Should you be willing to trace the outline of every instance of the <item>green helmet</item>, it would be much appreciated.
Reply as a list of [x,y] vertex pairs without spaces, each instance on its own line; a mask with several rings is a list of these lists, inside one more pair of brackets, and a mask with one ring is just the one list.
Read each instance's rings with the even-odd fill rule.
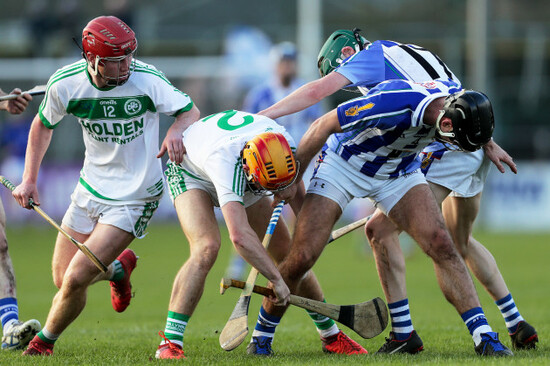
[[358,52],[363,49],[365,44],[370,42],[359,34],[360,30],[356,28],[352,30],[338,30],[332,33],[326,41],[320,51],[318,57],[318,67],[321,77],[328,75],[332,71],[339,66],[342,61],[341,54],[342,47],[349,46],[353,48]]

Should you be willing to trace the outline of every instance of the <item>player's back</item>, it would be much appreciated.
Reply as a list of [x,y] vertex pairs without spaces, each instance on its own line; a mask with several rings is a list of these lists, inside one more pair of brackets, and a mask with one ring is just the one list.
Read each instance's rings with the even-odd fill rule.
[[347,87],[357,87],[361,93],[366,94],[368,90],[383,81],[396,79],[407,80],[415,82],[424,82],[438,79],[451,80],[460,85],[460,81],[445,63],[434,53],[429,50],[413,44],[402,44],[398,42],[387,40],[379,40],[368,45],[366,49],[351,56],[338,67],[336,71],[346,77],[352,83]]
[[[436,54],[429,50],[413,44],[402,44],[395,41],[379,41],[383,49],[385,59],[387,67],[399,71],[402,75],[404,79],[416,82],[423,82],[438,79],[450,79],[460,84],[459,80],[450,69]],[[386,72],[387,79],[390,79],[390,72]]]
[[434,81],[420,84],[401,80],[391,80],[379,84],[363,97],[356,98],[341,104],[337,107],[340,125],[344,132],[333,134],[328,138],[326,147],[342,157],[365,175],[385,179],[408,173],[417,168],[410,165],[414,160],[419,151],[429,144],[433,139],[435,131],[432,127],[423,123],[423,116],[428,105],[434,100],[456,92],[461,89],[457,84],[451,81]]
[[218,113],[205,117],[191,125],[184,133],[184,143],[189,157],[196,165],[201,166],[211,154],[222,149],[227,151],[240,152],[247,141],[248,141],[258,134],[269,131],[282,133],[287,139],[292,147],[296,146],[287,131],[273,120],[267,117],[235,110],[228,110],[223,112]]

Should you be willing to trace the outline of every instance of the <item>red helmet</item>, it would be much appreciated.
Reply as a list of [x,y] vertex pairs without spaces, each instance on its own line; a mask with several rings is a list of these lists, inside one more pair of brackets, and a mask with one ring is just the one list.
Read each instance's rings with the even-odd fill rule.
[[[97,74],[97,65],[104,61],[121,61],[134,53],[137,48],[137,42],[134,31],[126,24],[121,20],[113,16],[100,16],[90,21],[83,30],[82,39],[82,45],[85,59],[92,64],[93,71]],[[125,82],[129,75],[125,75],[121,80],[114,79],[115,85],[120,85],[120,81]]]
[[126,56],[137,49],[137,42],[135,34],[131,28],[121,20],[113,16],[100,16],[90,21],[83,30],[82,41],[83,50],[86,54],[91,53],[94,57],[97,56],[103,58]]

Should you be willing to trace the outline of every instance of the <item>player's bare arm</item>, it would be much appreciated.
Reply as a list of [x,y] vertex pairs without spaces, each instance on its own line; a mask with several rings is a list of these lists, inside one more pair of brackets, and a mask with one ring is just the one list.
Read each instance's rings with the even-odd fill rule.
[[273,284],[273,288],[277,298],[269,299],[277,305],[285,305],[288,303],[290,292],[283,280],[273,261],[267,253],[256,234],[249,224],[244,206],[238,202],[229,202],[221,208],[229,233],[231,240],[239,254],[245,259]]
[[41,163],[51,141],[53,130],[47,128],[42,122],[39,116],[36,115],[31,125],[25,158],[25,164],[22,182],[13,192],[13,196],[20,205],[25,208],[30,209],[29,200],[31,197],[36,205],[40,205],[40,201],[37,189],[36,184]]
[[326,97],[334,93],[345,86],[350,84],[349,79],[335,72],[324,77],[305,84],[283,99],[266,109],[259,112],[258,114],[274,119],[301,111],[319,102]]
[[311,125],[302,138],[299,144],[296,155],[296,159],[300,164],[300,171],[297,180],[301,180],[303,176],[303,173],[313,158],[321,149],[330,135],[334,133],[343,132],[339,123],[336,108],[318,119]]
[[488,143],[483,146],[484,151],[486,155],[494,164],[501,173],[505,173],[505,169],[503,163],[509,166],[513,173],[517,174],[517,169],[516,165],[513,161],[513,158],[493,140],[491,139]]
[[272,203],[272,207],[276,207],[279,202],[283,201],[287,202],[290,206],[295,216],[297,216],[302,206],[305,196],[306,192],[303,180],[295,182],[285,190],[278,192],[274,193],[274,199]]
[[192,124],[200,118],[200,112],[196,105],[193,105],[192,109],[177,116],[174,122],[168,130],[165,138],[164,139],[157,157],[158,158],[162,157],[167,151],[170,160],[178,164],[182,162],[185,149],[182,138],[182,133]]

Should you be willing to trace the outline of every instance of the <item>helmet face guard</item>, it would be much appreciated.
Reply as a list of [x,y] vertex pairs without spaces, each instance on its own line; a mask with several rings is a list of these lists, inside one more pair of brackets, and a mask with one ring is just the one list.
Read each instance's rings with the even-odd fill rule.
[[[92,63],[92,72],[95,75],[100,75],[108,86],[119,86],[124,84],[128,80],[130,75],[134,71],[135,65],[134,60],[135,51],[133,51],[126,56],[112,57],[102,57],[96,56]],[[98,65],[105,67],[103,73],[99,73]],[[124,72],[120,71],[126,69]]]
[[[491,139],[494,129],[494,116],[491,103],[486,95],[480,92],[469,90],[463,90],[446,97],[444,107],[441,111],[436,121],[436,132],[439,138],[447,138],[454,144],[458,146],[463,150],[472,152],[477,150],[487,143]],[[440,122],[443,117],[447,117],[451,119],[453,127],[453,132],[443,132],[440,128]]]
[[[107,85],[112,86],[116,86],[124,84],[128,79],[135,66],[133,59],[137,46],[137,41],[134,33],[129,26],[119,19],[113,16],[100,16],[90,21],[84,29],[82,37],[83,56],[87,60],[94,75],[100,75],[104,80]],[[98,66],[105,67],[101,75]]]
[[349,46],[353,48],[358,52],[364,49],[364,45],[370,42],[359,34],[360,29],[355,28],[352,30],[338,30],[332,33],[324,44],[319,53],[317,64],[321,77],[326,76],[341,64],[345,57],[343,56],[341,51],[344,47]]
[[246,143],[245,147],[241,152],[243,167],[248,186],[255,194],[265,194],[266,191],[275,192],[283,190],[290,186],[297,179],[298,167],[290,147],[287,141],[281,133],[266,132],[256,136]]

